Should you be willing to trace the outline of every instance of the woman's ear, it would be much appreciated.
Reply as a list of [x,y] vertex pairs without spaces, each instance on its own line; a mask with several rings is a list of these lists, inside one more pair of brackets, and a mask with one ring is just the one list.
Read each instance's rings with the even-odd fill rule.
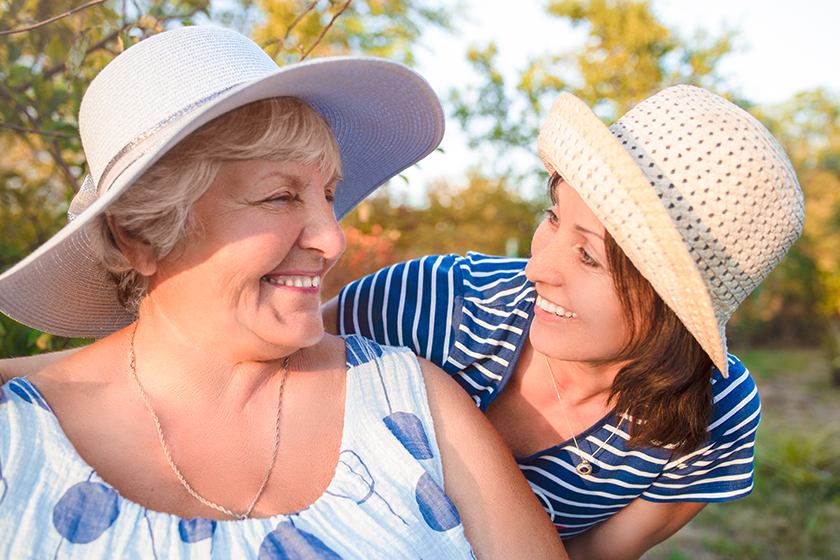
[[139,273],[144,276],[152,276],[157,270],[156,262],[150,253],[146,245],[141,241],[127,232],[117,221],[113,215],[106,215],[106,219],[110,230],[115,241],[118,247],[133,268]]

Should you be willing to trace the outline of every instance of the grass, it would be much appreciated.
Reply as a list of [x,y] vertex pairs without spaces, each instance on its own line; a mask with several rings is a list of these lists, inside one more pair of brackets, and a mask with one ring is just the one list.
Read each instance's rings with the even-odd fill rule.
[[752,494],[746,498],[726,504],[710,504],[683,530],[645,555],[644,560],[775,559],[794,560],[840,559],[840,388],[831,387],[827,360],[819,350],[757,350],[738,354],[755,377],[762,401],[762,421],[756,436],[755,484]]
[[816,369],[821,371],[828,366],[824,363],[824,357],[821,350],[810,348],[804,349],[786,349],[782,350],[752,349],[737,353],[738,358],[743,362],[757,381],[764,380],[769,380],[780,375],[791,375],[806,369]]

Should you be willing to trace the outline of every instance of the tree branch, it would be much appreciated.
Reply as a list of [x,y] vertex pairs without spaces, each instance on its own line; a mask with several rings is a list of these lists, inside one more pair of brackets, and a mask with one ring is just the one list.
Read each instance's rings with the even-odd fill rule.
[[286,43],[289,36],[293,28],[300,22],[302,18],[312,10],[317,4],[318,0],[313,0],[303,11],[288,27],[284,36],[278,43],[273,54],[272,58],[276,60],[282,46]]
[[64,174],[66,180],[71,186],[74,193],[78,191],[79,189],[76,179],[71,172],[68,165],[63,159],[60,149],[56,141],[54,140],[49,143],[50,147],[50,151],[54,160]]
[[301,61],[305,59],[320,42],[326,33],[331,27],[336,20],[349,6],[352,0],[347,0],[340,9],[333,17],[330,21],[324,28],[321,33],[312,45],[302,55],[300,59]]
[[79,7],[77,7],[66,12],[30,26],[10,30],[0,31],[0,36],[26,32],[38,28],[66,17],[74,13],[104,2],[107,0],[93,0]]
[[[118,36],[125,28],[121,28],[116,30],[88,49],[86,54],[103,49],[110,42],[117,38]],[[61,63],[57,64],[42,72],[41,75],[43,79],[47,79],[51,77],[55,74],[64,71],[66,63],[63,60]],[[13,87],[11,90],[17,93],[21,93],[27,90],[32,84],[32,80],[19,84]]]
[[63,133],[38,130],[10,124],[0,121],[0,127],[9,128],[20,132],[29,133],[58,138],[79,139],[80,137],[76,135],[72,135]]
[[26,118],[25,120],[31,120],[30,115],[26,111],[26,106],[24,106],[10,93],[5,86],[3,82],[0,82],[0,97],[6,100],[11,106],[16,108],[20,113],[24,114]]
[[[104,49],[109,43],[117,38],[119,34],[137,25],[138,21],[125,24],[96,43],[87,49],[87,53],[89,53]],[[163,19],[164,22],[173,19],[178,19],[189,18],[203,9],[209,4],[209,0],[204,0],[191,11],[185,14],[174,15]],[[46,70],[41,73],[42,78],[47,79],[57,73],[64,71],[66,62],[62,62]],[[21,93],[32,86],[32,82],[28,81],[13,87],[12,92]]]

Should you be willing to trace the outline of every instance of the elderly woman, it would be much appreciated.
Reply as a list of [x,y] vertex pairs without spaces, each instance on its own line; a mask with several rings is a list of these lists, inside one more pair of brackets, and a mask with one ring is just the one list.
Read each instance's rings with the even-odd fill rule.
[[46,557],[383,558],[564,557],[563,547],[497,434],[458,386],[439,370],[405,350],[383,347],[362,338],[324,336],[319,305],[319,283],[345,248],[337,220],[373,189],[435,148],[443,133],[439,102],[423,80],[401,65],[373,59],[329,59],[279,69],[251,40],[218,28],[184,28],[148,38],[114,59],[89,86],[80,111],[80,128],[92,175],[71,208],[72,222],[30,257],[0,277],[0,308],[12,317],[46,331],[102,339],[38,373],[2,386],[0,411],[0,557]]
[[352,284],[327,306],[326,327],[341,333],[360,333],[381,343],[406,345],[453,376],[496,426],[559,532],[572,559],[634,559],[678,530],[709,502],[723,502],[746,496],[752,488],[754,441],[761,408],[754,381],[743,365],[726,351],[725,325],[730,315],[782,258],[800,234],[804,217],[803,196],[788,158],[769,132],[751,115],[710,92],[688,85],[665,89],[638,105],[608,129],[581,101],[565,93],[555,103],[539,136],[539,152],[550,175],[551,206],[533,238],[530,259],[508,259],[477,254],[433,256],[391,267]]

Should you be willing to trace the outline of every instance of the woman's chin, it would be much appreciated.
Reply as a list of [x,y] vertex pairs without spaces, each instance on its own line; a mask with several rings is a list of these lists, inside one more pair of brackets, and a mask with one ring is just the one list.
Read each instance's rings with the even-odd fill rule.
[[313,346],[321,341],[325,333],[323,326],[323,322],[319,313],[318,318],[304,319],[297,321],[287,321],[266,333],[261,338],[270,344],[279,348],[286,349],[298,349]]

